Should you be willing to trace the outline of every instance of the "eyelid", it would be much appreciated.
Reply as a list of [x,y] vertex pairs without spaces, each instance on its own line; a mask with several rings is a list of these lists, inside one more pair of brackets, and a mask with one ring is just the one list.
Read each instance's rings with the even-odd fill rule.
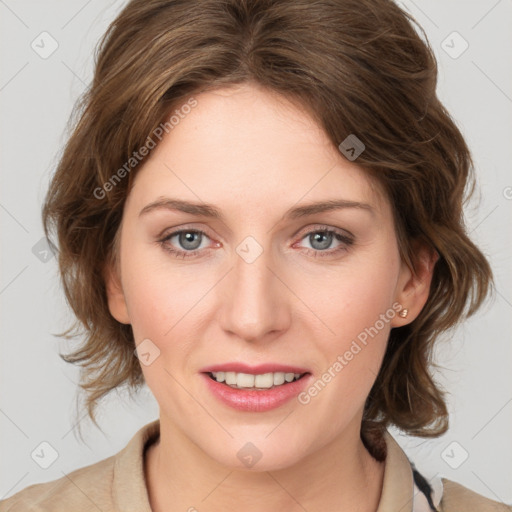
[[297,231],[293,236],[294,238],[299,236],[303,236],[313,233],[311,232],[329,231],[333,231],[352,240],[355,240],[355,235],[348,230],[325,224],[312,224],[314,225],[309,225]]
[[169,236],[178,234],[183,231],[192,231],[201,233],[207,236],[211,239],[213,237],[209,234],[209,230],[204,228],[204,225],[201,225],[201,227],[197,227],[192,224],[184,224],[186,225],[181,225],[170,228],[165,228],[157,237],[158,239],[165,238]]

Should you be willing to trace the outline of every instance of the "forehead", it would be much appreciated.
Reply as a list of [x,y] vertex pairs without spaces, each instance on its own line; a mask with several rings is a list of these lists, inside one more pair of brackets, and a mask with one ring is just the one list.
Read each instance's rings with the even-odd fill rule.
[[[372,203],[376,209],[383,209],[386,201],[378,183],[360,166],[346,159],[332,143],[320,126],[298,105],[275,93],[254,85],[245,84],[215,90],[194,95],[197,105],[179,117],[179,122],[166,134],[137,172],[132,193],[138,205],[155,199],[155,194],[178,196],[197,202],[219,203],[236,202],[239,208],[272,208],[274,204],[288,206],[300,202],[310,202],[321,199],[344,199]],[[181,108],[175,105],[173,112]]]

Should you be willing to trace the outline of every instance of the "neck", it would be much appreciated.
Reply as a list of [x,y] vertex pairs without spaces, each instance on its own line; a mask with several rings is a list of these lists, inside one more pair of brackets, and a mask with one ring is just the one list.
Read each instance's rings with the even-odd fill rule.
[[261,471],[233,469],[220,464],[205,453],[170,422],[160,417],[160,438],[148,448],[145,455],[145,473],[152,512],[240,510],[251,512],[286,510],[292,512],[320,510],[336,510],[340,512],[376,512],[381,495],[384,470],[384,463],[373,458],[364,446],[359,435],[359,429],[349,428],[331,442],[288,468],[269,471]]

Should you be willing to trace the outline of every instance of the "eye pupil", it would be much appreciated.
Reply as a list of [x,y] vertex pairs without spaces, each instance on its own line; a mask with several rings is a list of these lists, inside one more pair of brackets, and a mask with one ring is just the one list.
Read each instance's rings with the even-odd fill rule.
[[[312,235],[311,242],[312,247],[316,250],[320,250],[328,248],[331,244],[332,240],[332,233],[324,232],[317,232]],[[320,242],[318,246],[314,247],[316,242]]]
[[[200,232],[184,231],[179,236],[179,242],[182,247],[191,250],[197,249],[200,245]],[[196,243],[199,239],[199,244]]]

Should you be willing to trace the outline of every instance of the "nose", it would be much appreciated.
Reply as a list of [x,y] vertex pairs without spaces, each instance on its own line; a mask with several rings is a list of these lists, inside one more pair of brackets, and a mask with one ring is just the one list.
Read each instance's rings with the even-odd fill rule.
[[286,275],[280,270],[272,259],[270,250],[264,250],[258,255],[261,250],[250,244],[245,246],[233,256],[234,261],[232,269],[220,284],[219,297],[221,302],[220,309],[220,319],[221,327],[227,332],[249,342],[256,342],[274,339],[286,331],[289,327],[291,319],[290,302],[292,295],[286,285]]

